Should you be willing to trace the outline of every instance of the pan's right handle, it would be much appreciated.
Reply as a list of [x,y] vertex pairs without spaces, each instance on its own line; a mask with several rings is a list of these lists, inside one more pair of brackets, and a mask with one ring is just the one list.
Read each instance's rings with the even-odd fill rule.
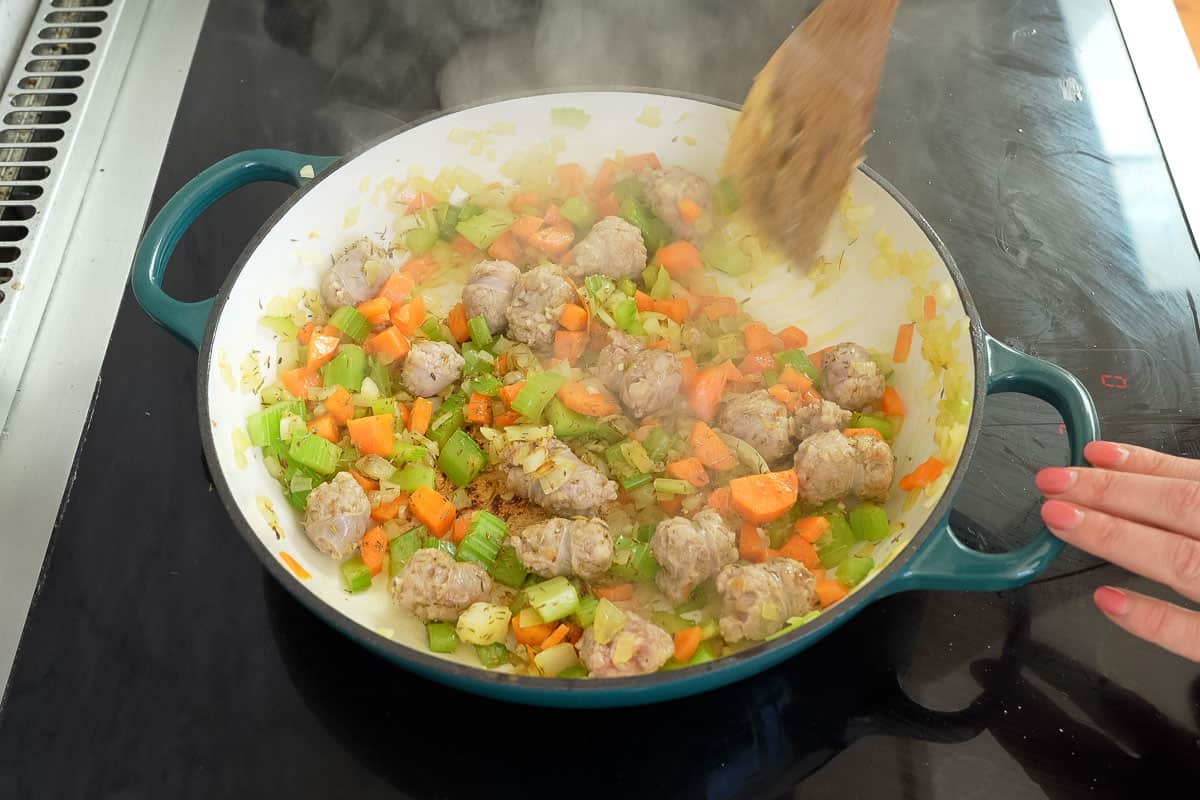
[[148,227],[136,252],[131,278],[134,295],[150,317],[194,350],[199,350],[213,303],[213,298],[194,302],[182,302],[171,297],[161,288],[167,265],[180,238],[190,225],[213,203],[240,187],[258,181],[282,182],[299,187],[336,161],[336,157],[316,156],[272,149],[257,149],[236,153],[208,167],[179,190],[162,208]]

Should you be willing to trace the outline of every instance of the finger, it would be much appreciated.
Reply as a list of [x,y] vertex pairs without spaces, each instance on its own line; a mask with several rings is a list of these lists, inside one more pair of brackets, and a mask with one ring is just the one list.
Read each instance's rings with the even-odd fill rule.
[[1116,624],[1132,634],[1191,660],[1200,662],[1200,613],[1189,611],[1162,600],[1109,587],[1100,587],[1094,594],[1094,602],[1103,613]]
[[1153,450],[1120,443],[1097,441],[1085,445],[1084,455],[1093,466],[1117,471],[1200,481],[1200,461],[1172,456]]
[[1140,474],[1118,472],[1102,469],[1052,467],[1040,471],[1035,478],[1036,486],[1049,497],[1072,502],[1133,521],[1200,539],[1200,482]]
[[1127,520],[1099,511],[1058,500],[1048,500],[1042,506],[1042,517],[1052,532],[1068,543],[1152,580],[1169,586],[1188,598],[1200,602],[1200,541]]

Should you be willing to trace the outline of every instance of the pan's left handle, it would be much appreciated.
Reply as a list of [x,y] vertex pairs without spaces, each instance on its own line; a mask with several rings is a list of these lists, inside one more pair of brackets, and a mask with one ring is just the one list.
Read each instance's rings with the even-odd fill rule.
[[213,298],[194,302],[183,302],[166,295],[162,285],[167,265],[180,238],[197,217],[220,198],[247,184],[262,181],[282,182],[299,187],[336,161],[336,157],[315,156],[274,149],[257,149],[236,153],[207,168],[181,188],[162,208],[146,230],[135,256],[131,279],[134,296],[151,317],[184,343],[199,350],[213,303]]

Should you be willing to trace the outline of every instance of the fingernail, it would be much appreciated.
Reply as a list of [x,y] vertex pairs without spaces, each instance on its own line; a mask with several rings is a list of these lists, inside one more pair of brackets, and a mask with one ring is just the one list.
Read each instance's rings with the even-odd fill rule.
[[1075,471],[1059,467],[1042,469],[1036,476],[1035,481],[1036,485],[1041,492],[1051,495],[1064,493],[1074,485],[1076,478]]
[[1131,452],[1125,447],[1116,443],[1104,441],[1094,441],[1085,446],[1084,454],[1088,461],[1098,467],[1114,467],[1122,465],[1128,458]]
[[1073,504],[1056,500],[1048,500],[1043,504],[1041,512],[1043,519],[1050,528],[1056,530],[1069,530],[1077,526],[1083,520],[1083,512]]
[[1094,601],[1098,608],[1106,614],[1115,615],[1124,615],[1129,611],[1130,599],[1126,593],[1113,587],[1104,586],[1097,589],[1094,593]]

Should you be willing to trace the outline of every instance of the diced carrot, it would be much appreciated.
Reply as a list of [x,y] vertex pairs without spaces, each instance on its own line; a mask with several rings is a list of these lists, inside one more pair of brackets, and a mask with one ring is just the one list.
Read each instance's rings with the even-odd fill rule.
[[464,342],[471,338],[465,306],[460,302],[451,309],[447,317],[447,326],[457,342]]
[[359,554],[364,564],[373,576],[380,573],[384,564],[384,559],[388,546],[387,536],[383,528],[377,526],[367,531],[360,540],[359,547]]
[[813,353],[809,353],[809,359],[815,368],[819,370],[823,369],[823,360],[825,352],[825,348]]
[[763,351],[757,352],[749,352],[738,366],[739,371],[743,374],[760,374],[776,368],[777,364],[773,355],[769,352]]
[[477,392],[472,394],[465,408],[465,422],[482,425],[490,425],[492,419],[491,398],[488,396]]
[[777,335],[786,349],[802,348],[806,346],[808,342],[808,336],[804,331],[795,326],[788,326],[781,330]]
[[620,583],[604,586],[595,586],[591,587],[592,593],[599,597],[613,601],[621,601],[630,599],[633,595],[635,587],[633,583]]
[[647,153],[639,154],[628,156],[624,159],[624,167],[629,170],[636,172],[645,169],[657,169],[661,168],[661,163],[657,155],[651,151]]
[[639,290],[635,290],[635,299],[637,310],[641,312],[654,310],[655,300],[648,294]]
[[388,328],[368,338],[363,345],[366,352],[380,355],[384,363],[390,364],[405,358],[410,350],[410,342],[403,332],[394,325],[390,325]]
[[399,415],[400,427],[406,430],[409,429],[410,415],[409,408],[403,403],[396,400],[394,404]]
[[461,543],[466,537],[468,533],[473,514],[467,514],[456,517],[452,529],[451,540],[455,543]]
[[802,394],[809,391],[813,388],[813,382],[808,376],[800,372],[788,363],[780,373],[779,383],[791,390]]
[[326,326],[313,334],[308,344],[306,366],[309,370],[314,370],[328,362],[334,357],[341,342],[340,333]]
[[576,163],[559,164],[556,169],[559,190],[564,198],[579,194],[583,189],[586,178],[582,165]]
[[594,196],[601,196],[609,193],[613,186],[619,165],[611,159],[606,159],[603,163],[597,174],[592,186],[592,192]]
[[713,418],[724,393],[728,377],[727,371],[720,367],[711,367],[700,371],[697,375],[689,392],[688,397],[689,405],[694,414],[701,420],[708,421]]
[[586,350],[587,340],[587,333],[583,331],[575,331],[560,329],[555,331],[553,349],[554,357],[573,363],[581,357]]
[[488,249],[488,253],[492,258],[516,263],[520,258],[520,247],[510,229],[504,232],[501,236],[496,239]]
[[679,631],[674,634],[674,657],[676,661],[681,663],[689,661],[695,654],[702,639],[702,630],[700,626],[693,626]]
[[496,359],[496,376],[502,376],[508,373],[509,369],[509,357],[507,352],[498,355]]
[[527,208],[537,209],[541,207],[541,197],[537,192],[529,191],[522,191],[513,196],[510,206],[511,210],[517,214],[522,214],[527,213]]
[[570,331],[583,331],[587,329],[589,318],[587,310],[581,306],[573,303],[569,303],[564,306],[559,319],[559,324],[564,328]]
[[700,205],[690,198],[683,198],[677,202],[677,208],[683,222],[689,225],[694,224],[703,214],[703,210]]
[[789,412],[794,412],[805,404],[803,397],[798,394],[793,392],[782,385],[776,384],[767,389],[769,396],[784,405]]
[[378,297],[388,300],[390,307],[398,307],[409,299],[415,286],[414,280],[408,275],[400,272],[389,275],[379,292]]
[[909,356],[913,342],[914,326],[912,323],[905,323],[900,325],[895,346],[893,359],[895,363],[905,363]]
[[690,308],[689,304],[686,298],[678,297],[655,301],[655,306],[654,310],[665,315],[670,319],[680,324],[686,322],[689,316]]
[[757,525],[748,521],[743,523],[739,533],[739,558],[754,563],[759,563],[765,561],[767,557],[767,545],[766,538]]
[[708,299],[703,308],[703,313],[707,319],[714,320],[736,315],[740,307],[736,300],[730,297],[724,296],[716,296]]
[[815,586],[815,590],[819,601],[822,607],[826,607],[830,606],[844,598],[848,593],[847,587],[838,580],[821,578],[816,581]]
[[905,410],[903,401],[896,389],[889,386],[885,390],[881,400],[881,409],[883,413],[889,416],[904,416]]
[[733,479],[729,484],[731,492],[731,507],[746,520],[758,524],[769,522],[782,516],[795,504],[798,494],[798,476],[794,470],[785,470],[777,472],[757,474]]
[[660,264],[673,278],[680,278],[704,267],[700,251],[691,242],[683,240],[673,242],[658,249],[654,256],[654,260]]
[[280,551],[280,558],[299,579],[304,580],[311,578],[311,575],[292,555],[285,551]]
[[531,236],[541,228],[544,221],[542,217],[526,215],[518,218],[512,225],[509,230],[518,241],[527,243]]
[[494,417],[493,423],[493,427],[498,428],[503,428],[517,423],[521,418],[521,414],[510,410]]
[[648,349],[655,349],[667,351],[671,350],[671,343],[665,339],[658,339],[648,345]]
[[716,367],[725,372],[726,376],[729,381],[738,381],[743,379],[743,375],[736,365],[733,364],[732,360],[726,360]]
[[574,231],[565,227],[553,226],[547,226],[540,229],[529,238],[529,245],[545,253],[552,258],[564,255],[574,242]]
[[937,310],[937,304],[935,296],[931,295],[925,295],[923,303],[923,314],[926,321],[931,320],[936,316]]
[[347,425],[352,442],[363,455],[372,454],[387,458],[392,454],[394,443],[394,414],[381,414],[348,420]]
[[424,191],[419,191],[413,199],[411,200],[406,208],[406,213],[411,214],[417,211],[437,205],[438,201],[436,197]]
[[612,415],[618,413],[619,407],[616,401],[604,391],[579,382],[569,381],[560,388],[557,393],[558,398],[568,409],[587,416],[600,417]]
[[569,630],[566,639],[569,642],[576,645],[581,639],[584,632],[583,628],[573,623],[566,623]]
[[662,511],[667,514],[672,516],[678,514],[682,508],[682,496],[672,496],[668,498],[657,500],[657,504]]
[[431,421],[433,408],[430,400],[423,397],[418,397],[414,399],[410,414],[408,426],[409,431],[422,435],[426,433]]
[[610,191],[597,199],[596,204],[597,213],[602,217],[613,216],[619,215],[620,209],[619,201],[615,193]]
[[357,310],[363,315],[372,326],[382,325],[388,322],[391,305],[391,301],[386,297],[378,296],[361,303],[357,306]]
[[371,518],[378,522],[384,522],[397,518],[401,510],[407,505],[409,498],[408,493],[402,493],[391,500],[380,504],[373,509],[371,513]]
[[884,438],[881,432],[874,428],[846,428],[841,432],[847,437],[866,436],[876,438],[883,440]]
[[707,506],[715,510],[722,515],[728,515],[731,513],[730,500],[730,491],[728,487],[721,487],[712,491],[709,496],[707,502]]
[[668,475],[673,478],[685,480],[693,486],[699,488],[709,485],[710,479],[703,463],[697,457],[693,456],[667,463],[666,470]]
[[279,380],[290,394],[301,399],[307,399],[308,389],[321,386],[321,379],[319,374],[314,370],[305,366],[279,373]]
[[823,516],[812,516],[799,519],[794,526],[794,530],[795,534],[811,544],[815,543],[830,529],[830,524],[827,518]]
[[910,473],[901,478],[898,485],[901,490],[906,491],[923,488],[939,478],[944,470],[945,466],[944,462],[935,457],[931,457]]
[[521,381],[516,383],[503,386],[498,391],[499,396],[507,408],[511,409],[513,400],[525,386],[525,381]]
[[455,506],[439,493],[427,486],[420,486],[412,493],[409,503],[410,511],[414,518],[422,524],[435,536],[440,538],[450,531],[456,516]]
[[566,218],[562,216],[560,208],[557,204],[551,203],[547,205],[544,214],[544,222],[546,226],[556,227],[565,226],[570,226],[571,224]]
[[418,294],[412,297],[412,299],[398,306],[393,306],[390,316],[393,325],[402,333],[407,336],[413,335],[420,327],[426,318],[426,308],[423,296]]
[[331,414],[327,413],[309,421],[306,428],[311,432],[333,443],[337,443],[340,438],[338,424]]
[[774,353],[783,349],[783,343],[781,339],[770,332],[766,325],[760,322],[752,322],[746,326],[743,332],[746,347],[749,352],[761,352]]
[[451,243],[452,248],[461,255],[469,257],[478,252],[478,248],[470,241],[460,234],[457,234]]
[[541,649],[548,649],[560,643],[565,640],[570,630],[568,625],[560,623],[551,634],[544,639],[540,646]]
[[302,344],[308,344],[314,332],[317,330],[318,326],[314,320],[310,320],[303,325],[298,331],[297,336],[297,340]]
[[362,475],[355,470],[351,469],[350,474],[359,485],[365,492],[373,492],[379,490],[379,483],[372,479],[366,477]]
[[778,550],[778,555],[796,560],[802,563],[809,569],[818,568],[821,562],[813,545],[800,535],[794,535]]
[[697,420],[693,424],[689,437],[689,443],[693,454],[703,466],[720,471],[730,470],[737,465],[737,458],[734,452],[716,433],[712,428],[703,421]]
[[438,265],[435,259],[428,254],[411,258],[401,268],[401,273],[411,279],[415,285],[420,285],[438,270]]
[[337,424],[343,425],[353,416],[354,408],[351,396],[347,389],[339,385],[334,390],[324,401],[325,409]]
[[519,622],[518,615],[513,615],[511,619],[511,626],[517,642],[528,647],[537,647],[552,633],[553,629],[552,625],[547,623],[522,627]]
[[689,355],[678,358],[681,368],[681,390],[685,392],[690,391],[698,373],[698,367],[695,358]]

